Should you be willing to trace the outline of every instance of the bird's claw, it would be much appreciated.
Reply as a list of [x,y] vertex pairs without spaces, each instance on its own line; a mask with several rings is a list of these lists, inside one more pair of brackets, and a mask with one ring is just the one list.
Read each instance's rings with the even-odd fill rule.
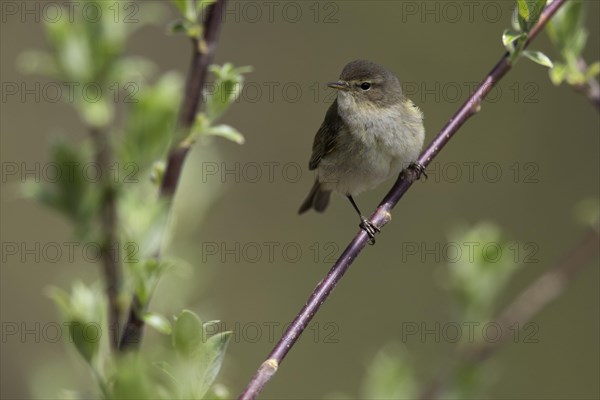
[[413,162],[408,166],[409,167],[405,170],[411,174],[408,177],[411,182],[413,182],[418,180],[423,176],[424,176],[426,181],[428,178],[425,168],[423,165],[417,162]]
[[369,244],[374,246],[375,242],[375,234],[380,232],[380,229],[376,226],[370,222],[364,217],[361,216],[361,222],[358,226],[362,229],[368,234],[369,238]]

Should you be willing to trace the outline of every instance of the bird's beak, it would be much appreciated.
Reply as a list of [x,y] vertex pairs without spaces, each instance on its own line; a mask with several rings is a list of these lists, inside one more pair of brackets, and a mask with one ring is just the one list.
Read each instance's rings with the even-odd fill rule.
[[333,88],[339,90],[347,91],[350,90],[350,86],[348,82],[339,80],[341,81],[334,82],[330,82],[326,84],[328,87]]

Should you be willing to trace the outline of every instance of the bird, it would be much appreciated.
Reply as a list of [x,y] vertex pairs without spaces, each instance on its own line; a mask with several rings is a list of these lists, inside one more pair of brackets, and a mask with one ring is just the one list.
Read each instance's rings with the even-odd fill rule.
[[395,74],[383,66],[368,60],[355,60],[347,64],[343,69],[338,80],[326,84],[337,91],[336,98],[327,111],[324,119],[314,138],[308,169],[316,171],[316,178],[311,190],[299,209],[299,215],[311,209],[322,213],[328,206],[332,191],[348,198],[360,218],[360,226],[368,234],[371,244],[375,244],[375,233],[380,231],[364,217],[354,199],[358,194],[374,188],[392,176],[396,176],[404,170],[413,181],[426,173],[424,168],[417,160],[423,145],[425,134],[422,111],[404,95],[400,82]]

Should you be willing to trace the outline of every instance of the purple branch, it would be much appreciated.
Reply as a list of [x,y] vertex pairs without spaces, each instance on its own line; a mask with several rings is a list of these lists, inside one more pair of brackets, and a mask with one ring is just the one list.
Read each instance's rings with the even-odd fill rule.
[[[347,247],[323,280],[319,283],[304,306],[258,370],[240,397],[241,400],[255,399],[266,384],[276,372],[280,364],[297,341],[304,330],[355,259],[366,245],[369,237],[362,229]],[[417,161],[426,167],[467,120],[479,110],[481,103],[496,84],[511,68],[508,54],[505,54],[485,78],[476,90],[442,129],[435,139],[425,150]],[[391,220],[390,212],[413,183],[401,174],[392,188],[385,197],[369,221],[380,228]],[[525,47],[533,40],[548,21],[566,0],[555,0],[543,12],[539,20],[529,33]]]
[[[177,123],[177,131],[187,131],[193,125],[197,113],[202,101],[202,91],[204,87],[209,66],[213,60],[217,45],[219,30],[222,23],[226,0],[219,0],[207,8],[204,22],[203,46],[198,38],[192,38],[192,59],[186,82],[185,93]],[[143,316],[147,305],[142,303],[138,297],[134,294],[126,323],[121,339],[119,349],[122,351],[130,349],[137,349],[141,343],[144,325]],[[170,203],[176,191],[190,145],[178,145],[170,151],[160,191],[160,196],[167,199]],[[161,255],[157,253],[154,258],[159,259]]]
[[[205,84],[208,68],[212,63],[217,45],[219,30],[222,23],[226,0],[219,0],[207,8],[207,14],[204,24],[204,33],[203,40],[207,48],[204,52],[200,52],[200,40],[193,38],[192,42],[193,54],[186,82],[185,95],[180,111],[177,128],[181,130],[188,130],[193,124],[202,100],[202,91]],[[169,155],[163,181],[162,180],[160,191],[161,196],[173,196],[176,190],[186,157],[190,147],[187,145],[174,148]]]

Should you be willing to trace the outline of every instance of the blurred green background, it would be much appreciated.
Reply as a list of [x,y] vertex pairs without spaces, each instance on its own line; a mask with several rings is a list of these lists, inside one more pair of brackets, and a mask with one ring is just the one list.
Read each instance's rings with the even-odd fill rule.
[[[245,134],[244,146],[217,139],[211,146],[196,146],[189,157],[176,201],[175,227],[168,253],[185,259],[192,268],[163,279],[150,308],[174,314],[182,307],[191,308],[205,320],[218,319],[235,332],[219,379],[238,395],[334,260],[357,230],[357,219],[347,201],[337,195],[326,213],[297,216],[297,208],[311,187],[314,176],[307,168],[313,137],[332,98],[323,83],[336,79],[346,62],[361,58],[377,61],[397,73],[407,93],[424,112],[427,144],[504,52],[500,35],[509,25],[514,2],[278,1],[270,2],[229,2],[215,61],[254,66],[241,97],[222,120]],[[367,366],[379,349],[389,343],[402,343],[422,381],[429,382],[452,356],[455,345],[447,340],[402,335],[408,323],[435,327],[453,322],[451,298],[443,287],[447,260],[442,251],[425,251],[445,244],[449,232],[458,224],[473,224],[483,220],[498,222],[510,240],[535,243],[535,261],[520,269],[502,297],[499,309],[556,261],[582,234],[572,212],[579,199],[599,196],[599,147],[600,118],[584,97],[565,86],[553,87],[545,68],[521,59],[482,106],[482,111],[466,124],[430,167],[428,182],[415,184],[399,205],[374,246],[364,250],[263,393],[264,398],[322,398],[336,392],[359,397]],[[88,135],[70,105],[28,95],[6,95],[6,82],[32,87],[50,80],[20,73],[14,60],[26,49],[45,49],[42,29],[34,14],[3,14],[1,27],[1,156],[3,165],[1,241],[30,247],[72,241],[72,229],[61,216],[19,196],[19,175],[4,176],[6,163],[31,166],[48,161],[51,138],[58,133],[78,142]],[[561,297],[535,317],[538,343],[507,342],[494,358],[488,398],[599,398],[599,281],[597,257],[586,266]],[[81,360],[61,342],[48,341],[42,328],[60,320],[54,305],[43,293],[49,285],[68,287],[77,276],[89,282],[98,277],[98,264],[86,263],[79,251],[72,262],[5,255],[3,250],[0,285],[2,291],[1,398],[54,397],[54,393],[39,388],[60,387],[71,378],[88,379]],[[164,22],[136,32],[126,54],[144,56],[156,63],[159,74],[171,70],[186,74],[191,50],[185,37],[166,34],[165,24],[176,17],[173,7],[164,1]],[[599,60],[599,2],[588,1],[588,30],[587,61]],[[391,185],[391,181],[357,199],[362,209],[372,211]],[[557,56],[544,33],[532,45],[553,58]],[[148,329],[144,346],[152,346],[158,335]],[[34,2],[14,2],[19,8],[33,7]],[[414,243],[418,254],[401,252]],[[18,334],[8,334],[7,329],[18,325]],[[475,163],[472,177],[466,163]]]

